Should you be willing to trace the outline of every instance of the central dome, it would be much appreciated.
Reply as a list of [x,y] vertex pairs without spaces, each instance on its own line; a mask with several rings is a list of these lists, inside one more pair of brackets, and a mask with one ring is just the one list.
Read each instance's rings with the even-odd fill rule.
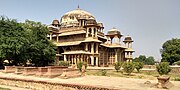
[[61,17],[63,18],[72,17],[76,17],[78,19],[85,19],[94,18],[94,16],[88,12],[83,10],[78,7],[77,9],[70,11],[66,13]]
[[88,12],[83,10],[78,7],[77,9],[70,11],[66,13],[62,16],[60,21],[61,25],[76,24],[81,20],[85,20],[94,19],[95,20],[94,16]]

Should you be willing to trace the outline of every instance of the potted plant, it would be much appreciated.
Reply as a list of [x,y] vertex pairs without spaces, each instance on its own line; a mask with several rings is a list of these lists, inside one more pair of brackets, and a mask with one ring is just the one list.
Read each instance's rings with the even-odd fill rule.
[[168,74],[171,70],[170,65],[169,67],[169,62],[161,62],[160,64],[156,65],[157,72],[158,72],[160,76],[158,78],[157,76],[158,82],[157,87],[160,88],[169,88],[166,86],[170,86],[167,84],[169,84],[170,76]]

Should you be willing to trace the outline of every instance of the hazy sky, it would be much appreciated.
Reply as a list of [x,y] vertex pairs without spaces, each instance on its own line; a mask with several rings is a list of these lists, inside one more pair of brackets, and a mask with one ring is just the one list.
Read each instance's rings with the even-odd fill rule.
[[[80,8],[93,14],[98,22],[103,22],[105,28],[105,32],[113,27],[118,28],[123,35],[131,35],[134,40],[133,47],[136,51],[133,56],[137,56],[142,54],[148,56],[153,56],[157,59],[161,58],[159,51],[163,43],[167,40],[174,38],[180,38],[180,0],[1,0],[0,5],[0,15],[4,15],[10,18],[16,19],[21,22],[27,19],[41,22],[45,24],[50,24],[54,18],[60,19],[63,14],[71,10],[76,9],[79,3]],[[124,38],[120,39],[123,40]]]

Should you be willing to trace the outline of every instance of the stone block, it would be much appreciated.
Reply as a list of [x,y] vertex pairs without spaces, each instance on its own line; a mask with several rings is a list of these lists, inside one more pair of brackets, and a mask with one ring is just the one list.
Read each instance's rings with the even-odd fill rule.
[[14,73],[16,68],[16,66],[5,66],[5,70],[2,72],[9,73]]
[[41,76],[45,74],[46,72],[47,74],[48,68],[49,67],[38,67],[38,72],[36,74],[37,76]]

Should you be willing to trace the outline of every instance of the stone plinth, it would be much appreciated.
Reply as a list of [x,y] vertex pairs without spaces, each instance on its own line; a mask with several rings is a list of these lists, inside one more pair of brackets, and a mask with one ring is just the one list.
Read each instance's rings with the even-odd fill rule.
[[15,74],[22,74],[24,70],[24,67],[20,66],[16,66]]
[[46,73],[47,73],[48,69],[48,67],[38,67],[38,72],[36,74],[37,76],[41,76]]
[[64,69],[68,69],[68,67],[60,66],[47,66],[48,70],[46,74],[45,75],[45,76],[52,77],[58,76],[62,74]]
[[157,76],[158,82],[157,87],[160,88],[170,89],[173,85],[169,80],[170,80],[170,77],[168,76],[159,76],[158,78]]
[[14,73],[16,69],[16,66],[5,66],[5,70],[2,72],[9,73]]
[[24,67],[24,69],[23,74],[26,75],[33,75],[37,73],[38,69],[37,67]]
[[64,69],[63,72],[60,77],[63,78],[67,79],[68,78],[80,77],[81,75],[81,74],[78,70],[74,69]]

